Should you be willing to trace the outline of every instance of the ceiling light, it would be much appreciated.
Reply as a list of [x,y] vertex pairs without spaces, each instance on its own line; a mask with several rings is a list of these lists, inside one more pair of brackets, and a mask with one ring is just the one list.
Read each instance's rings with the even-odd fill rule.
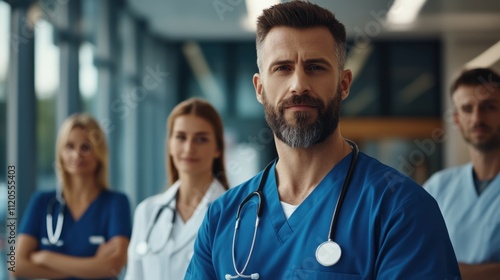
[[257,0],[259,1],[253,0],[245,0],[247,12],[247,16],[243,18],[241,23],[243,27],[247,30],[251,31],[255,31],[256,29],[256,22],[258,17],[262,14],[263,10],[280,3],[280,0]]
[[427,0],[395,0],[388,13],[387,19],[389,23],[394,24],[409,24],[413,22],[416,18],[419,12]]
[[479,68],[486,68],[491,66],[500,60],[500,41],[499,41],[493,45],[485,51],[464,65],[466,69]]

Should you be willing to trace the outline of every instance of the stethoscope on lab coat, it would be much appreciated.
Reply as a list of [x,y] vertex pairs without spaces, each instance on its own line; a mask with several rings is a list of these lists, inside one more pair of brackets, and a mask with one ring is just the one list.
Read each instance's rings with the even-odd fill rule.
[[136,251],[140,256],[144,256],[150,254],[156,254],[160,252],[164,248],[167,243],[167,238],[164,240],[162,245],[157,248],[159,249],[153,250],[150,244],[150,236],[156,224],[164,209],[169,209],[172,213],[172,219],[171,224],[173,225],[175,221],[176,217],[176,209],[171,206],[172,202],[177,199],[178,191],[168,202],[164,204],[158,209],[154,219],[152,223],[147,231],[145,239],[137,244]]
[[[244,273],[249,263],[254,248],[258,226],[262,213],[264,201],[264,198],[262,190],[272,166],[277,161],[275,160],[268,164],[263,173],[257,190],[248,195],[241,203],[238,208],[236,216],[236,222],[233,236],[232,247],[232,257],[233,265],[236,275],[225,274],[225,279],[247,278],[254,279],[259,279],[260,275],[257,273],[253,273],[249,275],[245,275]],[[331,226],[329,233],[328,240],[322,243],[317,247],[316,254],[316,258],[319,263],[324,266],[331,266],[337,263],[341,256],[341,248],[334,240],[334,236],[337,224],[338,217],[353,174],[359,153],[359,149],[355,143],[346,139],[353,149],[352,156],[348,172],[347,173],[332,216]],[[255,196],[258,198],[256,218],[252,242],[248,256],[243,268],[240,272],[236,267],[235,252],[235,245],[236,233],[239,228],[239,224],[241,217],[241,210],[246,203]]]

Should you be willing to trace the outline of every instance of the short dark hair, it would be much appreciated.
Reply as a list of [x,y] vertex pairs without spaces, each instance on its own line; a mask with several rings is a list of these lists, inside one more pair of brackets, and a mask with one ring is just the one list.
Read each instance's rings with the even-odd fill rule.
[[[336,42],[336,53],[339,60],[339,68],[343,69],[346,57],[346,33],[344,25],[337,20],[332,12],[315,4],[302,1],[292,1],[275,5],[263,11],[262,15],[258,17],[257,22],[256,46],[258,51],[266,37],[272,28],[282,26],[296,28],[327,27]],[[259,65],[259,57],[258,62]]]
[[476,68],[474,69],[464,70],[453,83],[450,89],[450,94],[453,95],[456,90],[462,85],[473,86],[482,86],[480,85],[486,86],[500,88],[500,75],[493,70],[489,68]]

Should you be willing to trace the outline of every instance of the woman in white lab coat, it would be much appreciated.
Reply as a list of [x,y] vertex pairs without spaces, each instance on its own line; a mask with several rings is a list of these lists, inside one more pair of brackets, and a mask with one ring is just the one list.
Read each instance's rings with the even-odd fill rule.
[[183,279],[184,275],[193,253],[193,245],[200,225],[205,215],[208,205],[228,189],[224,166],[224,152],[223,129],[221,118],[213,107],[206,101],[195,98],[191,98],[177,105],[170,114],[167,125],[168,134],[166,143],[167,147],[169,188],[162,193],[148,198],[139,204],[135,211],[131,242],[128,248],[128,261],[125,279],[130,280]]

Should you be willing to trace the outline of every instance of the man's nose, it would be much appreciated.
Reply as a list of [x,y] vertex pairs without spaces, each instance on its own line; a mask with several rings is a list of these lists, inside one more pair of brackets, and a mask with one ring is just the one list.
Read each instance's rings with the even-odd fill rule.
[[302,94],[310,92],[311,88],[309,78],[307,74],[304,70],[300,68],[296,68],[291,78],[291,80],[290,89],[292,94],[302,95]]

